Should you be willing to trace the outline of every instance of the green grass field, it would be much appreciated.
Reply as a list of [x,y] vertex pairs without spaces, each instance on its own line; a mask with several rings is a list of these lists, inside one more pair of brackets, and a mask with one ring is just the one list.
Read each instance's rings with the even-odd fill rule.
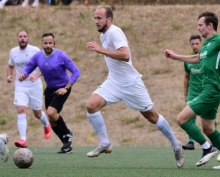
[[6,163],[0,162],[0,176],[3,177],[94,177],[140,177],[144,176],[153,177],[196,177],[194,176],[203,177],[220,177],[220,170],[212,170],[212,166],[219,165],[215,158],[211,159],[209,163],[201,167],[196,167],[195,164],[201,157],[201,150],[199,147],[194,151],[185,151],[185,163],[183,168],[179,169],[176,167],[172,149],[167,147],[119,147],[114,147],[112,154],[102,154],[96,158],[87,158],[86,153],[95,147],[74,147],[74,152],[71,154],[56,154],[58,148],[30,148],[34,155],[34,163],[29,169],[18,169],[13,162],[13,154],[16,149],[11,147],[10,160]]

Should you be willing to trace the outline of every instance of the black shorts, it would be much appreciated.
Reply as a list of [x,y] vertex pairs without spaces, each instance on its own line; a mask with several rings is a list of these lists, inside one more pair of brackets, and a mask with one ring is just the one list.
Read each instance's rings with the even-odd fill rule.
[[[67,93],[63,95],[59,95],[54,92],[60,88],[53,89],[46,87],[45,91],[44,89],[45,101],[45,106],[46,110],[47,110],[49,106],[50,106],[56,109],[58,113],[60,113],[62,109],[64,104],[66,101],[68,97],[71,92],[71,87],[67,92]],[[63,88],[62,86],[61,88]]]

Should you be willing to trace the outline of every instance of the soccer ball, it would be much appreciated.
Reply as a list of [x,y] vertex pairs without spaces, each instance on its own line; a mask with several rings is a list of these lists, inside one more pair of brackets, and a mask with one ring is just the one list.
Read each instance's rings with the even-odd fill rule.
[[0,135],[0,139],[1,137],[5,143],[6,144],[7,144],[9,140],[9,136],[5,133],[1,133]]
[[32,164],[34,160],[34,159],[32,151],[27,148],[19,148],[19,149],[15,151],[13,156],[13,160],[16,166],[20,168],[29,168]]

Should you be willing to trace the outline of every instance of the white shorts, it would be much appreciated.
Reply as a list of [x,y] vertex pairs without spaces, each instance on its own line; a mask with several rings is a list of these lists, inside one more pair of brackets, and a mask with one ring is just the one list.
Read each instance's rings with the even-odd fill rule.
[[42,87],[38,87],[32,88],[33,87],[26,88],[28,87],[22,87],[16,86],[15,90],[14,99],[14,105],[19,106],[23,106],[28,107],[29,103],[30,105],[30,107],[34,110],[40,110],[42,109],[43,97],[43,91]]
[[137,83],[131,86],[127,87],[121,87],[117,86],[108,79],[107,80],[103,82],[103,84],[96,89],[93,93],[95,93],[99,95],[105,99],[107,103],[108,104],[112,104],[116,103],[120,101],[124,101],[127,106],[133,109],[138,110],[142,112],[145,112],[151,109],[153,106],[154,105],[148,93],[148,91],[143,82],[141,79],[137,81]]

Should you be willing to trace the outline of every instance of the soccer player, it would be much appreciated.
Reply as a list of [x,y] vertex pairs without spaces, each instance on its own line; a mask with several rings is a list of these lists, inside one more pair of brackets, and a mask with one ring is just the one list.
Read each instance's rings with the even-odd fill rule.
[[9,157],[9,152],[10,152],[6,144],[7,144],[9,140],[9,136],[5,133],[1,133],[0,136],[0,150],[1,160],[2,158],[3,162],[7,162]]
[[108,77],[94,92],[89,99],[86,106],[88,119],[89,119],[94,129],[97,133],[101,142],[98,147],[92,151],[87,153],[87,157],[97,157],[101,153],[112,153],[112,147],[108,136],[103,118],[100,109],[107,105],[116,103],[120,101],[124,101],[128,107],[140,111],[143,116],[150,122],[155,125],[170,142],[174,151],[176,162],[178,168],[182,167],[184,163],[184,156],[180,142],[176,138],[169,124],[163,116],[157,113],[153,106],[154,105],[142,80],[142,75],[133,67],[131,55],[127,39],[122,30],[118,27],[112,24],[113,18],[113,12],[110,6],[102,5],[97,7],[94,13],[95,22],[97,29],[101,34],[100,38],[102,45],[101,47],[94,41],[87,43],[87,48],[98,53],[103,54],[109,71]]
[[[77,80],[80,75],[80,71],[78,68],[67,54],[60,50],[55,48],[55,44],[54,35],[51,33],[46,33],[42,35],[42,48],[44,49],[36,53],[30,60],[27,64],[23,72],[18,79],[23,82],[35,68],[38,66],[45,80],[47,86],[44,92],[45,98],[45,105],[51,126],[56,135],[59,137],[63,144],[63,145],[58,153],[72,153],[72,141],[73,133],[68,129],[64,120],[60,113],[71,91],[71,87]],[[67,71],[68,69],[72,74],[69,78]]]
[[17,116],[18,120],[17,121],[20,138],[19,140],[15,141],[15,146],[25,148],[28,146],[26,141],[27,119],[26,112],[29,104],[32,109],[34,114],[36,118],[40,120],[44,127],[44,135],[46,139],[50,139],[50,125],[46,115],[42,110],[43,94],[43,89],[42,82],[40,78],[41,73],[38,68],[31,73],[27,80],[21,83],[18,79],[19,76],[29,60],[36,52],[40,51],[40,48],[28,44],[29,37],[27,31],[21,30],[17,35],[17,39],[19,46],[15,47],[10,51],[8,64],[9,64],[7,71],[7,82],[10,83],[13,81],[13,72],[15,67],[16,69],[15,87],[14,98],[14,105],[16,106],[18,115]]
[[[184,77],[184,96],[186,101],[190,101],[200,94],[202,90],[202,83],[201,81],[202,77],[200,69],[200,63],[196,64],[193,64],[184,62],[184,68],[185,72]],[[197,54],[198,54],[202,45],[201,38],[201,36],[199,35],[191,35],[189,40],[191,49],[192,49],[192,55]],[[187,150],[193,150],[195,149],[194,144],[194,140],[190,135],[189,138],[189,142],[181,147],[184,149]],[[196,115],[189,120],[192,121],[195,125],[196,121]]]
[[[199,53],[194,55],[181,55],[177,54],[171,50],[167,49],[165,51],[165,56],[171,59],[191,63],[201,63],[202,83],[202,92],[196,97],[192,100],[188,102],[188,104],[180,113],[177,117],[177,122],[183,130],[184,130],[196,141],[202,146],[203,152],[202,158],[196,163],[197,167],[203,165],[209,161],[220,149],[220,135],[219,131],[215,128],[215,121],[220,99],[220,63],[219,65],[220,57],[220,35],[216,33],[218,25],[218,17],[212,12],[202,12],[198,17],[198,26],[197,28],[205,40]],[[204,134],[209,138],[212,143],[212,145],[207,141],[197,125],[189,120],[196,115],[200,115],[201,119],[202,127]]]

